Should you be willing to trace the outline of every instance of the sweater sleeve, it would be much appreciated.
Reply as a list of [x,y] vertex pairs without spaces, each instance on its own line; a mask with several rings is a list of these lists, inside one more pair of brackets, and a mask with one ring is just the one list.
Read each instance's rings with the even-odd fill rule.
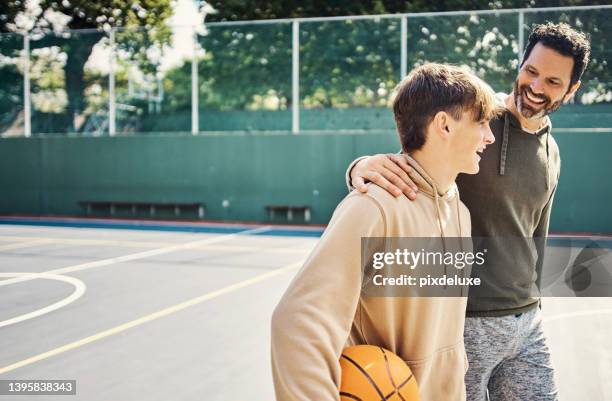
[[348,197],[338,206],[322,238],[290,285],[273,313],[271,343],[272,370],[277,401],[339,401],[340,370],[339,359],[350,333],[360,296],[362,279],[361,266],[361,237],[383,237],[385,232],[383,216],[377,202],[367,195],[357,194]]
[[536,273],[537,273],[536,283],[539,293],[542,289],[542,286],[546,286],[553,282],[558,278],[560,271],[548,269],[544,272],[544,264],[546,249],[546,239],[548,235],[550,216],[554,197],[557,187],[555,186],[547,203],[542,211],[539,222],[534,231],[533,236],[537,251]]

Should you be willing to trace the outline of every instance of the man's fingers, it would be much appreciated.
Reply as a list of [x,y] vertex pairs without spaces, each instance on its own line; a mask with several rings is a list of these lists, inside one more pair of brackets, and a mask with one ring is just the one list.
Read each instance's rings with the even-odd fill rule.
[[388,159],[392,161],[404,171],[407,173],[409,173],[413,171],[413,167],[409,165],[404,156],[405,155],[397,154],[388,154]]
[[[409,198],[413,200],[416,198],[416,193],[418,190],[417,186],[409,176],[406,171],[411,172],[412,168],[405,160],[402,156],[394,155],[389,155],[385,166],[391,173],[395,174],[395,177],[385,177],[393,183]],[[399,166],[400,162],[402,165],[401,169]]]
[[[391,172],[397,176],[397,181],[393,180],[394,184],[400,188],[404,193],[408,194],[408,191],[415,192],[417,191],[417,187],[412,180],[408,175],[404,169],[395,164],[394,160],[388,159],[385,164],[385,167]],[[407,165],[408,170],[413,168],[411,166]]]
[[416,192],[407,184],[404,181],[401,177],[397,175],[393,172],[388,169],[383,171],[383,176],[393,185],[399,189],[400,193],[393,193],[393,195],[398,196],[403,193],[411,199],[416,199]]
[[359,191],[363,193],[366,193],[368,190],[367,186],[365,183],[364,179],[360,176],[356,176],[352,181],[353,186]]
[[402,191],[381,174],[373,171],[366,172],[365,178],[368,180],[384,189],[391,194],[396,197],[401,195]]

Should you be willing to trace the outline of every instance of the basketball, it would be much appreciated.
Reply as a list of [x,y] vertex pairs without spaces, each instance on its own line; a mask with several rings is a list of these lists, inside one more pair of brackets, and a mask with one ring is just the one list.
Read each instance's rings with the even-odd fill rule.
[[342,401],[420,401],[419,392],[417,383],[408,365],[399,357],[393,353],[378,346],[364,345],[358,345],[345,348],[340,358],[341,372],[341,380],[340,395]]

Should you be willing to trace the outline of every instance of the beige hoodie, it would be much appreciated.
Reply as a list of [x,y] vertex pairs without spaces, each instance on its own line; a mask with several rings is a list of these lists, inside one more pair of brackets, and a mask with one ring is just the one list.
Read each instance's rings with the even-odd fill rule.
[[353,190],[337,207],[321,239],[290,285],[274,312],[272,320],[272,368],[277,401],[339,401],[340,370],[339,359],[343,349],[349,345],[368,344],[381,346],[397,354],[409,364],[419,385],[422,401],[465,401],[464,374],[467,368],[463,339],[466,298],[384,297],[365,297],[362,292],[361,237],[468,237],[470,233],[470,218],[468,209],[460,202],[455,184],[446,194],[439,194],[434,182],[412,158],[407,159],[416,171],[409,175],[419,187],[417,198],[414,202],[403,196],[396,198],[377,186],[371,184],[366,195]]

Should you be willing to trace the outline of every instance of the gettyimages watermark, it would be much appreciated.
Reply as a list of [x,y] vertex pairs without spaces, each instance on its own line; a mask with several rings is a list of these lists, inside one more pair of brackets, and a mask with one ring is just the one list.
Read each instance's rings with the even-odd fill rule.
[[369,237],[361,240],[361,262],[363,278],[362,286],[365,296],[451,297],[468,295],[472,298],[489,299],[493,298],[540,297],[601,297],[612,296],[612,240],[582,239],[503,237],[397,238]]

